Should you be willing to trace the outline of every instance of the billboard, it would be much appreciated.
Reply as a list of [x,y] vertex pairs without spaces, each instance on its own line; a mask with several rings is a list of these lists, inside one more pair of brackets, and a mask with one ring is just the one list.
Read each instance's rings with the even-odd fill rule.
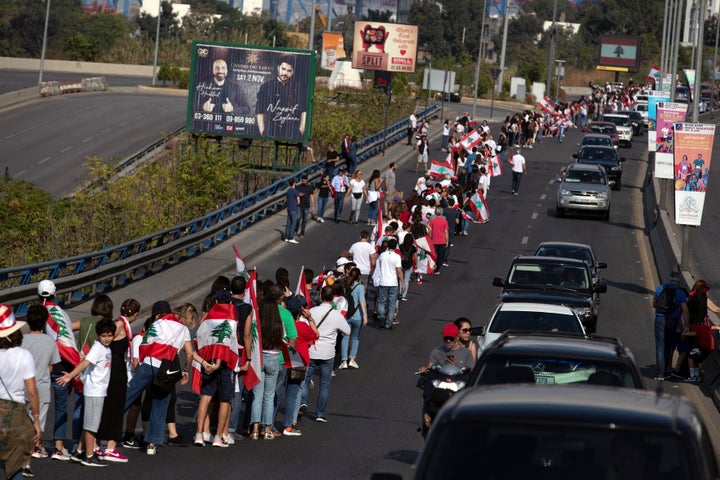
[[344,47],[344,39],[342,33],[324,32],[323,35],[323,42],[321,58],[321,67],[325,69],[333,70],[338,59],[344,59],[346,55]]
[[314,87],[315,55],[313,51],[244,46],[196,41],[193,45],[186,125],[187,130],[194,133],[264,139],[292,143],[307,142],[310,136]]
[[692,225],[697,226],[701,225],[706,190],[708,183],[712,152],[716,126],[711,124],[683,123],[676,123],[674,128],[675,202],[675,220],[676,224]]
[[353,68],[369,70],[380,70],[394,72],[415,73],[417,61],[418,26],[414,25],[361,21],[355,21],[354,44],[352,59]]
[[597,69],[604,70],[630,72],[637,72],[639,68],[640,56],[640,38],[632,36],[602,36],[600,40],[599,57],[597,65]]
[[655,178],[663,178],[670,179],[674,178],[673,170],[674,164],[673,156],[674,150],[674,130],[675,124],[685,122],[687,105],[681,103],[667,102],[658,102],[656,108],[656,141],[655,166],[654,170],[655,174]]

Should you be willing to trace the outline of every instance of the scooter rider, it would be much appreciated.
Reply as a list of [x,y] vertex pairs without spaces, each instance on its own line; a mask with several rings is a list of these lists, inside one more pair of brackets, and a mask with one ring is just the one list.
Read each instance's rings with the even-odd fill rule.
[[437,367],[445,365],[454,365],[461,369],[473,367],[475,362],[469,349],[457,343],[456,339],[459,333],[459,328],[451,322],[444,325],[442,332],[443,344],[435,348],[431,353],[428,365],[418,368],[419,372],[424,372],[433,367]]

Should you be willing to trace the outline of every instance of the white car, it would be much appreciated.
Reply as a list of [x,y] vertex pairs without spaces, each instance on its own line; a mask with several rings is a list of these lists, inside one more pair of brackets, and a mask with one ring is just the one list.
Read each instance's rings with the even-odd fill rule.
[[487,325],[473,330],[478,336],[478,355],[505,331],[562,332],[575,333],[579,335],[585,335],[586,333],[581,321],[571,308],[563,305],[519,302],[509,302],[505,303],[499,303]]
[[619,143],[629,148],[632,146],[633,134],[633,129],[629,115],[618,113],[607,113],[609,114],[604,114],[602,120],[606,122],[610,122],[615,124],[617,129]]

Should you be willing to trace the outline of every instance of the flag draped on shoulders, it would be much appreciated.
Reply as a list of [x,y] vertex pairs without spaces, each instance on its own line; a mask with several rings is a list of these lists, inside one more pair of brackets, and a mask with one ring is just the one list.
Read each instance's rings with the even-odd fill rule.
[[46,333],[54,339],[57,345],[60,356],[64,360],[75,366],[80,362],[80,356],[72,330],[72,322],[67,313],[61,308],[53,302],[45,302],[44,306],[48,309],[49,315],[46,325]]
[[182,345],[182,339],[185,334],[186,326],[180,322],[176,315],[172,314],[166,314],[166,315],[154,321],[146,331],[139,349],[139,358],[141,362],[146,358],[150,357],[162,360],[173,360],[178,353],[179,349],[174,345]]
[[[198,328],[196,334],[195,345],[199,355],[206,360],[223,360],[229,368],[235,369],[238,359],[237,325],[236,310],[234,304],[229,304],[215,304],[208,312],[205,318]],[[193,361],[193,374],[192,389],[200,395],[201,381],[201,363]]]
[[416,269],[417,273],[424,274],[431,274],[435,271],[436,265],[436,253],[433,244],[429,242],[428,236],[424,236],[415,240],[414,243],[417,249],[418,261]]
[[243,377],[243,382],[248,391],[260,382],[260,378],[259,374],[262,369],[263,364],[262,345],[261,333],[259,323],[259,314],[256,289],[257,272],[254,269],[250,276],[247,288],[249,295],[249,302],[252,306],[251,326],[252,344],[249,352],[247,348],[243,350],[243,363],[248,353],[250,356],[250,362],[248,370]]
[[469,216],[471,220],[478,222],[485,222],[489,221],[489,212],[486,201],[481,191],[482,190],[477,190],[472,197],[467,200],[464,209]]

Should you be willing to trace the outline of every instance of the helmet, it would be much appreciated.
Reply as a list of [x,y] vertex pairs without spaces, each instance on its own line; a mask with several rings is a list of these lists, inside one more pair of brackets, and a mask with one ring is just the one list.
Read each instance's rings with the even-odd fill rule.
[[42,280],[38,285],[38,295],[45,298],[50,297],[54,295],[56,291],[56,287],[54,283],[50,280]]

